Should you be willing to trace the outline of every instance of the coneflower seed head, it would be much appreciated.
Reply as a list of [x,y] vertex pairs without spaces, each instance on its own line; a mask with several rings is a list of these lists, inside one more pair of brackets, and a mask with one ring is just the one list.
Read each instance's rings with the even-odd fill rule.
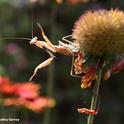
[[72,35],[74,39],[74,42],[78,43],[80,47],[80,50],[87,52],[93,55],[103,55],[104,53],[113,54],[120,54],[124,53],[124,14],[122,11],[116,10],[109,10],[111,11],[103,10],[99,10],[92,12],[90,11],[83,15],[75,24]]

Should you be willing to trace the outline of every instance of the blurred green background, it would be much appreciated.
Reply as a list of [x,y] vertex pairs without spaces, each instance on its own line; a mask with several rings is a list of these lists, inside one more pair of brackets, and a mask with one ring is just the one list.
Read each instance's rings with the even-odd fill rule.
[[[117,8],[123,10],[124,8],[124,0],[102,0],[83,2],[76,4],[71,4],[65,0],[62,4],[58,4],[53,0],[0,0],[0,59],[0,75],[9,76],[12,80],[17,81],[27,81],[32,74],[35,67],[40,63],[50,57],[46,52],[40,49],[33,45],[29,45],[29,41],[23,40],[5,40],[1,38],[11,37],[32,38],[32,34],[37,37],[41,40],[43,40],[39,29],[36,24],[38,22],[42,25],[44,30],[46,34],[49,38],[54,44],[58,44],[58,40],[61,40],[62,36],[68,35],[72,33],[73,26],[75,22],[85,11],[90,10],[106,9]],[[51,96],[56,99],[57,104],[56,107],[50,110],[46,110],[42,113],[36,113],[26,110],[19,109],[14,107],[5,108],[1,107],[0,118],[5,117],[19,117],[21,121],[18,123],[23,124],[86,124],[87,119],[87,115],[82,115],[77,112],[77,108],[82,107],[90,107],[90,102],[92,93],[92,89],[88,89],[82,90],[80,87],[80,78],[70,77],[71,63],[71,57],[61,55],[57,53],[54,63],[47,68],[40,70],[36,76],[34,77],[33,81],[40,83],[42,85],[42,89],[41,94]],[[100,103],[99,114],[95,118],[94,124],[124,124],[124,71],[119,72],[121,73],[111,77],[109,80],[101,82],[100,91]],[[2,124],[6,122],[0,122]]]

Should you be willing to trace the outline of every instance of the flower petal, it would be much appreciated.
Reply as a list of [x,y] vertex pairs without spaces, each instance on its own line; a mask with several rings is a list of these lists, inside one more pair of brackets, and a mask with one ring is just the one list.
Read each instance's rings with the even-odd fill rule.
[[97,77],[96,73],[96,69],[93,67],[92,67],[88,69],[86,73],[82,78],[81,83],[81,88],[87,88],[91,86],[93,79],[94,81]]
[[96,115],[98,112],[94,110],[92,110],[85,108],[82,108],[78,109],[79,114],[80,113],[89,114]]

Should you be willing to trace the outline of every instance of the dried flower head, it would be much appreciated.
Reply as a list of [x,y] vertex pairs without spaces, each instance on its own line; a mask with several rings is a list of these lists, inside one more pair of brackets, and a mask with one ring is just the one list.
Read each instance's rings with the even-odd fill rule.
[[105,10],[99,10],[95,11],[89,11],[82,16],[81,17],[75,24],[73,31],[72,37],[73,37],[75,43],[79,45],[80,49],[74,62],[74,68],[75,74],[83,74],[81,82],[81,87],[84,88],[90,87],[92,83],[92,81],[97,79],[97,72],[102,66],[104,69],[104,80],[108,79],[111,75],[111,73],[115,73],[120,71],[124,66],[124,14],[122,11],[116,10],[109,10],[111,11]]
[[92,12],[90,11],[88,12],[82,16],[81,17],[76,23],[74,27],[73,34],[74,41],[79,44],[81,50],[89,53],[93,55],[113,54],[120,54],[124,53],[124,14],[122,11],[116,10],[109,10],[111,11],[103,10],[99,10],[97,11]]

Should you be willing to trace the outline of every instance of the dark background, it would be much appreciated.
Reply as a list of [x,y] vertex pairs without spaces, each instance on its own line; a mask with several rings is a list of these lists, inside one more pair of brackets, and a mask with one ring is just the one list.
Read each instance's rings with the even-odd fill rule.
[[[13,37],[32,38],[32,34],[33,32],[33,37],[36,36],[41,40],[43,40],[39,29],[36,24],[38,22],[42,25],[44,30],[46,34],[49,38],[54,44],[58,44],[58,40],[61,40],[63,36],[68,35],[72,33],[73,26],[75,22],[85,11],[90,10],[106,9],[117,8],[123,11],[124,7],[124,0],[102,0],[92,1],[90,0],[86,3],[82,2],[77,4],[73,4],[73,5],[66,1],[59,5],[53,0],[40,0],[35,2],[31,2],[34,0],[0,0],[0,37],[2,38]],[[4,115],[8,117],[9,116],[19,117],[22,124],[86,124],[87,119],[87,115],[84,114],[82,115],[77,112],[77,108],[82,107],[90,108],[90,103],[92,92],[92,88],[82,90],[80,87],[80,78],[77,78],[70,76],[71,64],[71,57],[67,56],[61,55],[57,53],[54,63],[47,68],[39,71],[38,72],[37,76],[34,77],[33,81],[40,83],[42,85],[42,89],[41,94],[51,96],[56,99],[57,104],[55,108],[50,111],[50,119],[48,123],[45,120],[46,114],[50,110],[47,110],[42,113],[35,113],[28,110],[24,110],[14,107],[4,108],[6,107],[1,106],[0,115],[0,119]],[[33,72],[34,68],[41,62],[50,57],[44,50],[40,49],[33,45],[29,45],[29,41],[23,40],[8,40],[0,39],[0,75],[9,76],[12,80],[17,81],[27,81]],[[124,124],[124,73],[123,69],[120,73],[112,77],[106,81],[101,81],[100,92],[100,106],[98,115],[95,118],[94,124]]]

